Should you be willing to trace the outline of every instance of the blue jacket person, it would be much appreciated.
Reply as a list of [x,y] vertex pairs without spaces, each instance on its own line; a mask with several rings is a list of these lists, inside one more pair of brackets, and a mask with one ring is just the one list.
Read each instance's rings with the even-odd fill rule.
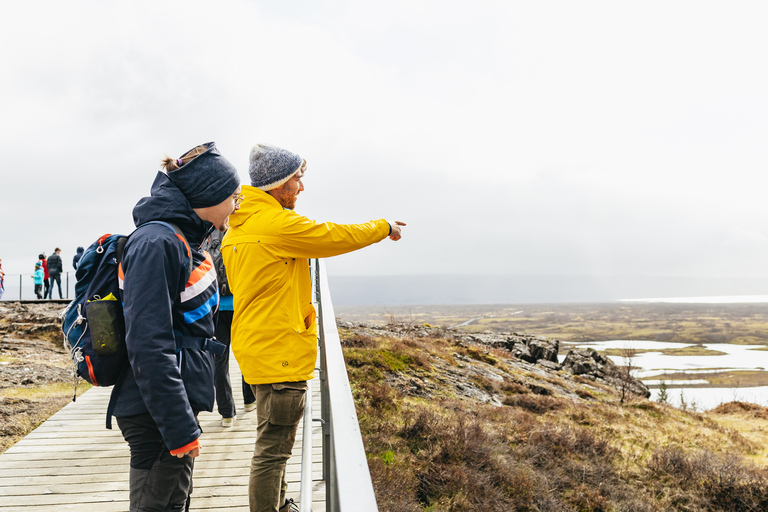
[[[126,324],[126,342],[130,368],[117,393],[114,415],[131,452],[130,473],[130,512],[188,510],[192,484],[193,461],[200,453],[202,432],[196,418],[199,411],[211,411],[214,403],[213,353],[219,345],[214,338],[214,314],[218,305],[216,273],[210,257],[198,248],[213,228],[226,229],[229,217],[239,206],[240,185],[236,168],[220,155],[213,142],[194,147],[178,159],[167,157],[151,188],[151,195],[140,200],[133,210],[136,229],[126,244],[119,271]],[[147,221],[164,221],[167,225]]]

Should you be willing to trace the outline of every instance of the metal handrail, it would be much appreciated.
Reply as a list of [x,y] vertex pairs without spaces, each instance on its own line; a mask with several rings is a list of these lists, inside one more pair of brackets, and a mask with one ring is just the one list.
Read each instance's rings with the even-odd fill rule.
[[312,453],[313,449],[312,440],[312,424],[313,420],[312,405],[312,381],[308,380],[307,385],[303,422],[302,457],[301,470],[300,503],[300,512],[312,512]]
[[[323,477],[326,483],[326,511],[331,512],[377,512],[378,510],[357,415],[341,347],[324,262],[318,259],[313,261],[311,266],[314,274],[315,298],[318,310],[318,329],[320,356],[321,416],[323,428]],[[306,431],[306,417],[304,436],[311,435],[311,429]]]
[[[5,273],[4,278],[4,293],[1,300],[15,301],[16,300],[35,300],[34,289],[34,285],[30,278],[32,272],[25,274],[13,274]],[[61,273],[62,289],[65,295],[64,299],[69,299],[74,296],[75,272],[69,271]],[[58,296],[58,289],[54,295]],[[70,281],[70,274],[73,276]]]

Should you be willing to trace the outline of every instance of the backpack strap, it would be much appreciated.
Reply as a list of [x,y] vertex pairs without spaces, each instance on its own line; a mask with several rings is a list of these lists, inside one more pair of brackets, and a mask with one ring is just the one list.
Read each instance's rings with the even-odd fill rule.
[[168,225],[174,230],[176,235],[180,238],[183,243],[187,251],[187,255],[189,259],[188,267],[187,272],[187,280],[191,277],[194,267],[191,249],[185,236],[184,235],[182,230],[174,223],[166,223],[162,221],[154,221],[154,222],[162,224]]
[[128,371],[130,368],[130,364],[126,363],[120,373],[115,383],[111,392],[106,415],[106,428],[112,430],[112,418],[117,402],[117,398]]
[[[186,277],[187,281],[194,270],[194,264],[190,246],[182,230],[174,223],[156,220],[154,221],[149,221],[138,226],[134,232],[140,228],[150,224],[160,224],[172,230],[183,243],[187,252],[188,262]],[[116,258],[118,263],[122,262],[123,251],[129,237],[118,239],[116,246]]]

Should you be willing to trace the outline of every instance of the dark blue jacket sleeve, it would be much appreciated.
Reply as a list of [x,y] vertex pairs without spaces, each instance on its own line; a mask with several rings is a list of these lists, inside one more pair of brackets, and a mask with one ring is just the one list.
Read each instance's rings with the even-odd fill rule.
[[123,297],[125,311],[127,351],[134,377],[146,407],[158,426],[167,447],[171,450],[185,446],[199,437],[201,432],[189,402],[177,361],[175,340],[173,330],[173,302],[183,288],[186,269],[182,243],[170,232],[166,235],[148,235],[130,242],[123,257],[124,282]]

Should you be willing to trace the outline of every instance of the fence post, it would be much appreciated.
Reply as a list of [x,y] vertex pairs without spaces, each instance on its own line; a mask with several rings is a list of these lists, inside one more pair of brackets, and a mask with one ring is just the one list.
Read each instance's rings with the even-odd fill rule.
[[339,336],[326,274],[321,260],[317,258],[320,281],[318,288],[320,293],[318,326],[322,331],[321,361],[325,363],[325,368],[322,373],[326,380],[321,380],[321,386],[326,389],[328,407],[324,425],[329,427],[329,457],[323,460],[330,463],[326,480],[326,511],[331,512],[377,512],[378,508],[353,397]]
[[19,280],[20,278],[19,285],[19,299],[21,302],[22,298],[22,274],[19,274]]
[[320,361],[321,403],[321,419],[323,420],[322,439],[322,451],[323,455],[322,474],[323,480],[327,482],[330,474],[331,454],[330,404],[328,393],[328,387],[325,381],[328,377],[326,358],[325,356],[326,344],[323,317],[323,306],[320,289],[321,284],[320,273],[320,259],[315,259],[315,288],[317,292],[316,298],[318,306],[319,330],[319,342],[321,354]]

